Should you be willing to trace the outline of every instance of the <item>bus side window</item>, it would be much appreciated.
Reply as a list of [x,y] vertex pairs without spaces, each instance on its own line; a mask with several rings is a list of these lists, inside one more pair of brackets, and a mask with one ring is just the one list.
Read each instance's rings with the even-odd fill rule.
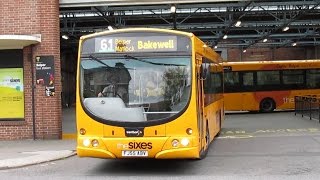
[[257,74],[257,79],[258,85],[276,85],[280,84],[280,72],[278,71],[258,71]]
[[212,85],[212,89],[214,93],[221,93],[223,92],[222,87],[222,73],[218,73],[220,72],[216,73],[212,73],[211,78]]
[[308,70],[307,70],[306,74],[307,86],[309,88],[320,88],[320,70],[312,69]]
[[226,72],[224,76],[225,89],[224,87],[225,92],[231,92],[238,91],[240,87],[239,72]]
[[253,86],[253,72],[247,72],[243,73],[243,85],[246,86]]
[[201,79],[205,80],[203,81],[204,85],[204,93],[207,94],[212,93],[212,87],[210,68],[210,63],[204,62],[203,64],[202,62],[201,71],[201,76],[200,74]]
[[240,84],[239,83],[239,76],[238,72],[227,72],[224,77],[226,85],[232,86]]

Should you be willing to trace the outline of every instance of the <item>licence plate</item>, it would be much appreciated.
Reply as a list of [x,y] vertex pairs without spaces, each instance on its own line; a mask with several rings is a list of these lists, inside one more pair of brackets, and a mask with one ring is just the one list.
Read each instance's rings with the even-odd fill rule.
[[148,156],[148,151],[122,151],[122,156],[127,157],[144,157]]

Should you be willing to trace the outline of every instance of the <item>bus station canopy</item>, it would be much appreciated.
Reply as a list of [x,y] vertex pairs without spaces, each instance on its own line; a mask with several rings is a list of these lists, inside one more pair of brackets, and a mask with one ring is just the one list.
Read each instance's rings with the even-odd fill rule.
[[0,35],[0,49],[21,49],[32,44],[36,44],[41,42],[41,34],[37,34],[33,35]]
[[[235,0],[196,0],[198,1],[192,0],[151,0],[153,1],[147,0],[61,0],[59,1],[60,7],[76,7],[95,6],[122,6],[141,5],[146,5],[165,4],[173,4],[192,3],[200,3],[219,2],[231,2]],[[245,0],[237,0],[240,1],[247,1]]]

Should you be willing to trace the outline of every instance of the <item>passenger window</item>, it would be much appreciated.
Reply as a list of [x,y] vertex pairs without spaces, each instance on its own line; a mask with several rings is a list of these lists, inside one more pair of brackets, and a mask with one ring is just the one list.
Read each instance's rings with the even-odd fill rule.
[[243,85],[246,86],[253,86],[253,72],[247,72],[243,73]]
[[307,78],[306,76],[307,83],[307,87],[312,88],[319,88],[320,86],[320,70],[310,69],[312,70],[307,70],[307,74],[306,72]]
[[227,86],[231,86],[238,85],[239,83],[239,73],[237,72],[229,72],[225,73],[224,79],[225,83]]
[[288,85],[298,85],[303,84],[304,79],[303,76],[304,78],[303,70],[284,70],[283,73],[283,84]]
[[258,71],[257,74],[257,81],[258,85],[271,85],[280,84],[280,75],[279,71]]

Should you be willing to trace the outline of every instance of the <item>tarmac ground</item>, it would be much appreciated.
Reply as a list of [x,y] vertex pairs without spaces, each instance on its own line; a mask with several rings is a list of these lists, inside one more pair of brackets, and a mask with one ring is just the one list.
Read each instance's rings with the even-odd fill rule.
[[[242,113],[234,115],[230,114],[226,114],[226,119],[220,134],[219,139],[223,139],[265,137],[273,137],[277,138],[285,136],[296,136],[305,135],[307,136],[302,138],[311,137],[313,141],[320,142],[320,127],[318,121],[314,120],[309,120],[300,116],[295,116],[293,112],[277,112],[273,113],[259,114]],[[75,112],[75,108],[65,108],[63,111],[63,133],[62,140],[23,140],[1,141],[0,148],[0,170],[14,168],[43,163],[66,158],[76,155],[76,133]],[[295,141],[294,144],[298,147],[306,147],[311,144],[304,140],[305,141]]]

